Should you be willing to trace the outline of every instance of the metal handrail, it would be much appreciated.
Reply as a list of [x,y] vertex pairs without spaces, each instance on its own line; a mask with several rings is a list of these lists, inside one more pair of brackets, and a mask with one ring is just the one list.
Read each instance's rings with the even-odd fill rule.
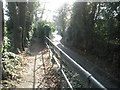
[[[66,75],[64,71],[63,71],[61,66],[57,60],[58,59],[54,56],[51,58],[54,58],[55,61],[59,67],[61,72],[63,75],[68,85],[71,89],[72,90],[73,90],[73,88]],[[48,44],[45,42],[45,43],[49,49],[51,53],[53,53]]]
[[[57,49],[55,50],[59,51],[59,53],[62,58],[62,60],[63,58],[65,62],[68,63],[69,66],[72,66],[71,68],[75,70],[78,74],[83,75],[81,76],[85,78],[83,79],[86,79],[88,82],[90,86],[91,84],[95,87],[97,88],[101,88],[105,90],[108,88],[106,88],[98,81],[86,70],[76,62],[69,56],[63,51],[62,52],[62,48],[61,50],[58,46],[54,45],[54,43],[47,37],[44,38],[48,41],[49,45],[51,44],[53,49]],[[46,41],[46,43],[47,43],[47,42]],[[57,52],[57,54],[58,54],[58,53]],[[71,64],[72,65],[70,65],[70,64]],[[92,87],[91,86],[91,88],[92,88]]]

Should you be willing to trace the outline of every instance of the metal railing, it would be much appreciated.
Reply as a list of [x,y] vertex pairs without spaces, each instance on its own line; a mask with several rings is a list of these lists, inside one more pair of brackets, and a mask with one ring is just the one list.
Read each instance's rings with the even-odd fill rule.
[[74,61],[76,60],[74,60],[63,51],[57,46],[55,45],[54,44],[48,37],[45,37],[45,42],[51,53],[56,54],[58,57],[59,55],[59,63],[57,60],[55,56],[53,54],[53,57],[56,62],[60,68],[60,70],[63,75],[65,79],[68,84],[68,85],[72,90],[73,88],[73,87],[65,74],[62,68],[62,66],[64,63],[73,70],[81,76],[82,77],[78,78],[86,82],[87,86],[86,84],[86,88],[100,88],[105,90],[108,88],[105,87],[98,81],[86,70],[76,62]]

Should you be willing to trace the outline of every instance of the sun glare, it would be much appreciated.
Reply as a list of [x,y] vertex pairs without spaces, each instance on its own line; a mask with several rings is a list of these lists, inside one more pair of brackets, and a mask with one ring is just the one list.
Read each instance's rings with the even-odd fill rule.
[[[53,14],[54,16],[58,10],[56,9],[58,9],[63,5],[66,3],[71,4],[76,0],[45,0],[46,5],[45,6],[46,12],[43,18],[46,19],[47,17],[47,20],[52,21]],[[47,10],[48,10],[48,11],[47,12]]]
[[46,0],[46,4],[47,3],[46,7],[52,10],[55,10],[62,6],[63,4],[68,3],[69,3],[69,4],[74,2],[74,0]]
[[46,0],[47,4],[48,3],[46,7],[52,10],[58,9],[60,7],[65,3],[69,3],[67,1],[69,0]]

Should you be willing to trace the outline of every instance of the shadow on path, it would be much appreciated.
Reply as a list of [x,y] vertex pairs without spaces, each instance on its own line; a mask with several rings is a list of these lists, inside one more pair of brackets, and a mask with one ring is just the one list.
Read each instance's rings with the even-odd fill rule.
[[54,75],[56,74],[54,73],[58,73],[57,72],[53,70],[52,72],[52,68],[51,57],[49,57],[49,53],[48,50],[45,45],[38,40],[31,42],[33,43],[26,52],[21,55],[22,58],[23,56],[23,63],[24,67],[21,71],[21,80],[16,84],[16,88],[29,88],[33,89],[40,88],[54,88],[58,86],[57,83],[59,81],[59,77]]

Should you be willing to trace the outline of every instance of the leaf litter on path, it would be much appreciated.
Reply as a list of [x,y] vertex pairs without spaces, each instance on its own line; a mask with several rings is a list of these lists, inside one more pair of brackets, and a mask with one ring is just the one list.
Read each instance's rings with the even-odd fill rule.
[[40,46],[42,47],[38,46],[38,47],[33,45],[31,45],[38,48],[38,49],[42,48],[41,50],[42,51],[37,52],[37,55],[34,49],[34,52],[32,52],[32,55],[29,55],[25,53],[20,54],[21,58],[22,56],[23,62],[22,60],[23,68],[21,71],[19,71],[21,74],[21,80],[20,78],[19,82],[12,82],[15,84],[16,88],[60,88],[58,86],[60,79],[59,81],[59,76],[55,77],[57,76],[55,75],[59,73],[57,72],[56,71],[51,69],[52,65],[51,61],[51,57],[49,57],[49,53],[47,48],[43,48],[44,46]]

